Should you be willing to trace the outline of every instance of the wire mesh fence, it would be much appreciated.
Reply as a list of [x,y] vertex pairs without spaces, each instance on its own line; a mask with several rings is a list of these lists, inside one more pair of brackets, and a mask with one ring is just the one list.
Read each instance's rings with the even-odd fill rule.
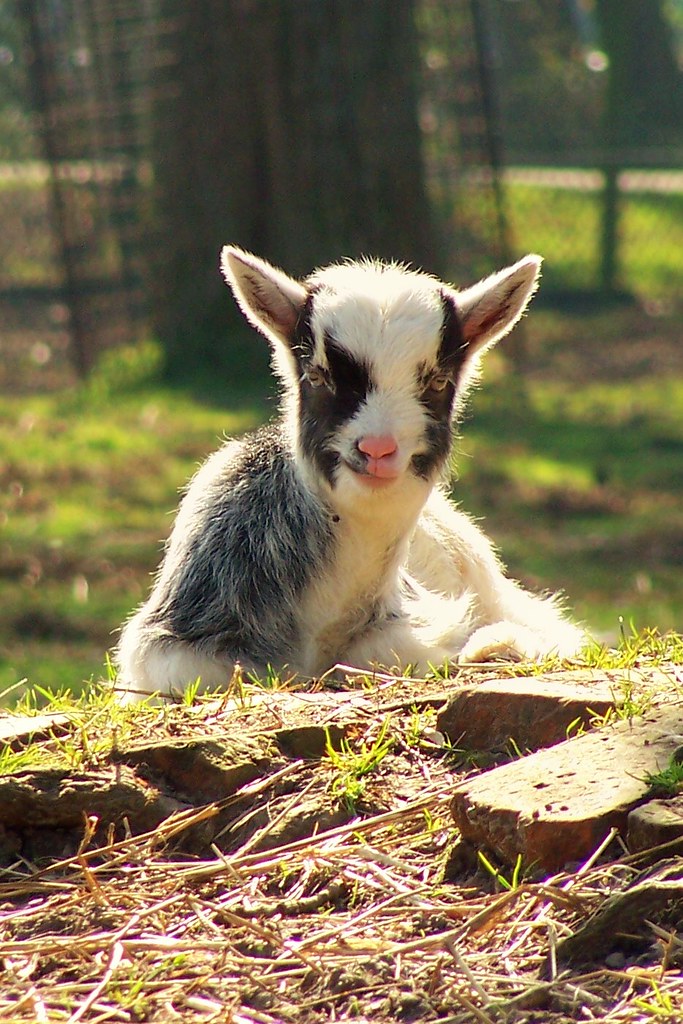
[[16,6],[3,4],[0,26],[6,37],[0,116],[18,131],[0,134],[0,221],[7,246],[0,273],[1,346],[2,366],[0,382],[12,386],[39,379],[42,386],[64,382],[74,370],[81,377],[89,372],[101,351],[141,336],[146,315],[144,268],[150,242],[149,221],[144,215],[151,184],[149,145],[151,107],[165,30],[153,0],[117,2],[94,0],[25,0]]
[[[415,19],[420,41],[420,122],[429,192],[450,274],[466,281],[525,251],[539,251],[546,257],[546,293],[625,292],[635,296],[655,311],[674,308],[683,284],[683,144],[675,129],[643,134],[642,144],[605,138],[606,69],[585,4],[544,5],[487,0],[415,0]],[[104,349],[140,339],[147,332],[155,294],[147,270],[156,243],[155,139],[160,98],[172,123],[175,66],[184,45],[179,0],[6,0],[0,3],[0,228],[4,240],[0,271],[0,388],[53,387],[87,373]],[[680,47],[681,16],[670,24],[674,45]]]

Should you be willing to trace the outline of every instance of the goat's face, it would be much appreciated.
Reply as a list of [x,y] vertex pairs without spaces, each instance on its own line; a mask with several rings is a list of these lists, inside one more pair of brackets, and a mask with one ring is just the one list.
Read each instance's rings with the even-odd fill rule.
[[356,264],[327,269],[307,281],[308,294],[295,328],[293,349],[299,373],[296,383],[300,450],[333,489],[354,488],[367,492],[387,491],[404,481],[406,474],[430,484],[448,456],[457,379],[463,358],[463,342],[459,321],[450,300],[430,278],[375,264]]
[[300,457],[313,469],[320,483],[339,499],[392,493],[426,495],[449,457],[453,417],[476,367],[479,354],[511,328],[523,311],[535,287],[540,261],[533,256],[461,293],[429,276],[397,266],[367,261],[328,267],[299,284],[268,264],[231,246],[223,252],[223,269],[247,318],[272,341],[276,367],[287,388],[289,420]]

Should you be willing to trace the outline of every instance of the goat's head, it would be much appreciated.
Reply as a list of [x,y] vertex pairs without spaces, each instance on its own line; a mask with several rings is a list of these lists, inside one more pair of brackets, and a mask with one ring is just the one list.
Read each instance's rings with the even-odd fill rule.
[[286,386],[287,417],[300,458],[337,500],[397,492],[426,495],[447,460],[451,444],[453,419],[477,368],[480,354],[507,333],[521,316],[537,284],[541,258],[532,255],[464,291],[458,291],[432,277],[395,264],[364,261],[329,266],[300,283],[264,261],[230,245],[222,253],[222,269],[246,318],[272,342],[275,368]]

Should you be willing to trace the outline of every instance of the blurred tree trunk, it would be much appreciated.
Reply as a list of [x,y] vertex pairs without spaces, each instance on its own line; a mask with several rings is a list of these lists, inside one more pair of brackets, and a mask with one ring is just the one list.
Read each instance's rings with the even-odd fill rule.
[[159,293],[159,328],[173,370],[198,360],[219,360],[230,327],[235,327],[228,294],[218,275],[218,251],[228,241],[250,248],[295,274],[308,273],[317,263],[362,253],[404,259],[434,267],[435,257],[423,172],[418,114],[418,46],[412,0],[194,0],[192,4],[166,0],[168,11],[178,20],[179,59],[172,69],[172,84],[160,106],[156,167],[162,239],[156,277]]
[[612,144],[635,151],[632,155],[637,158],[637,151],[647,146],[679,145],[683,137],[683,75],[676,60],[673,30],[664,13],[662,0],[597,0],[596,9],[603,49],[609,57],[607,106],[605,122],[609,129]]
[[608,294],[619,291],[619,227],[620,199],[618,185],[619,170],[625,166],[640,166],[646,147],[661,147],[661,159],[666,163],[666,146],[680,145],[683,138],[683,75],[677,65],[672,30],[663,13],[661,0],[597,0],[596,9],[603,48],[609,58],[608,79],[601,141],[604,152],[603,170],[605,183],[602,200],[602,213],[600,282],[602,291]]

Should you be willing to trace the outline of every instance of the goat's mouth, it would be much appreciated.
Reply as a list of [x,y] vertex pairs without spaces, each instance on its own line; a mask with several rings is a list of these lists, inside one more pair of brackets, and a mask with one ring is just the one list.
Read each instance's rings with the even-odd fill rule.
[[402,475],[401,468],[395,463],[390,464],[384,460],[377,460],[369,459],[362,462],[348,460],[344,459],[344,463],[362,485],[371,488],[381,488],[389,486],[396,482]]
[[372,489],[383,489],[389,487],[396,482],[398,476],[386,477],[375,476],[369,473],[358,473],[357,475],[363,486]]

